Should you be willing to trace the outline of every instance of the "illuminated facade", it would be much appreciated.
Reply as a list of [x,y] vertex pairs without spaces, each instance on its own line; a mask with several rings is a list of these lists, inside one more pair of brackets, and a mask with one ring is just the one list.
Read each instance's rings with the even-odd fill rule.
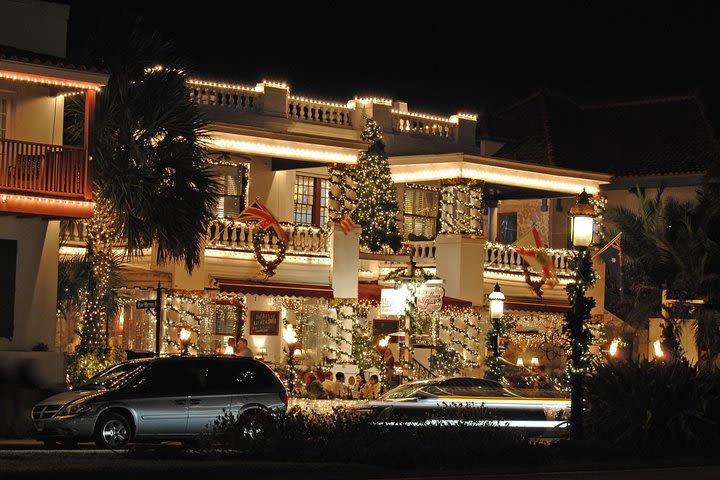
[[[93,206],[89,177],[88,137],[91,127],[96,94],[107,81],[107,74],[67,64],[63,57],[66,43],[65,34],[68,6],[36,3],[2,2],[0,6],[0,74],[0,266],[0,355],[5,363],[31,350],[54,349],[60,220],[92,217]],[[85,95],[87,108],[85,114],[85,142],[79,145],[63,145],[64,102],[67,95]],[[62,362],[54,357],[48,364],[53,364],[43,371],[43,380],[63,381]],[[34,35],[41,27],[46,35]]]
[[[347,325],[322,321],[333,302],[359,298],[361,303],[378,301],[386,273],[413,262],[442,279],[446,306],[484,311],[487,296],[498,281],[507,297],[507,309],[527,316],[529,322],[540,323],[551,315],[555,324],[566,305],[565,286],[570,276],[567,213],[547,208],[548,202],[570,204],[582,189],[595,194],[609,178],[605,175],[510,161],[492,156],[503,144],[490,141],[476,142],[477,116],[463,112],[449,117],[411,112],[405,103],[390,99],[358,98],[340,103],[295,96],[287,84],[264,81],[253,86],[228,84],[194,79],[187,83],[190,95],[211,122],[209,143],[222,191],[216,218],[208,227],[203,264],[190,276],[181,265],[156,265],[151,253],[125,267],[127,294],[132,298],[150,298],[158,280],[167,291],[165,322],[167,352],[175,351],[171,325],[188,316],[198,318],[206,335],[199,350],[209,352],[223,351],[227,337],[238,333],[238,319],[244,318],[243,334],[250,339],[250,347],[269,361],[281,361],[283,344],[280,335],[256,333],[253,315],[277,311],[281,322],[303,322],[314,316],[317,320],[305,326],[301,359],[313,364],[348,346],[338,345],[337,338],[347,334]],[[353,182],[339,171],[356,163],[358,154],[368,147],[359,137],[365,118],[373,118],[382,129],[403,218],[397,218],[404,235],[404,249],[396,255],[389,251],[373,254],[360,248],[357,225],[347,234],[331,221],[339,193],[353,196]],[[254,249],[255,226],[234,220],[238,212],[258,198],[283,224],[287,237],[284,259],[270,279],[262,278]],[[538,228],[555,263],[560,282],[554,289],[546,288],[543,303],[532,296],[519,257],[507,245],[529,231]],[[155,318],[129,303],[113,328],[113,337],[127,349],[153,350]],[[279,252],[276,240],[263,236],[258,247],[264,260],[272,262]],[[484,356],[483,325],[474,325],[472,355]],[[69,230],[66,249],[83,246],[83,231]],[[369,314],[368,328],[391,318],[374,309]]]

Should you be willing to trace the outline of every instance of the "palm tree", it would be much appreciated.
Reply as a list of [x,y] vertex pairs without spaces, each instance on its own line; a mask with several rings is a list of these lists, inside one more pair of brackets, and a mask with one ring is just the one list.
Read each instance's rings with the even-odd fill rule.
[[[217,202],[218,186],[213,179],[203,142],[206,124],[197,107],[188,97],[186,83],[187,74],[173,55],[171,49],[155,35],[145,34],[137,20],[129,22],[113,19],[99,43],[102,58],[110,74],[108,84],[98,96],[92,142],[91,178],[96,209],[87,226],[87,256],[93,267],[85,292],[81,345],[85,348],[102,347],[107,298],[110,294],[108,281],[113,245],[123,244],[126,257],[141,256],[144,248],[153,247],[158,263],[182,261],[189,272],[200,262],[201,242]],[[164,60],[164,67],[151,68],[160,60]]]
[[698,193],[697,202],[681,203],[672,198],[664,199],[662,187],[654,199],[650,199],[638,188],[636,192],[639,202],[638,212],[622,207],[609,209],[607,217],[623,234],[624,272],[629,293],[627,297],[609,302],[609,308],[632,324],[639,324],[651,316],[661,316],[661,290],[666,287],[670,296],[681,301],[668,311],[663,337],[663,345],[673,358],[681,354],[679,339],[680,318],[689,318],[689,307],[682,300],[702,299],[704,303],[695,307],[695,316],[697,320],[696,341],[704,366],[710,366],[720,351],[720,336],[718,308],[720,297],[720,252],[717,225],[720,220],[720,200],[705,185]]

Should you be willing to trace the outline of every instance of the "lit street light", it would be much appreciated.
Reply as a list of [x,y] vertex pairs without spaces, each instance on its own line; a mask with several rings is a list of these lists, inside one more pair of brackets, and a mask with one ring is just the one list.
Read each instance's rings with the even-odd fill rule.
[[570,335],[571,345],[570,372],[571,394],[571,438],[578,440],[582,438],[583,406],[583,380],[589,365],[589,346],[592,336],[589,330],[585,327],[584,322],[590,319],[590,312],[595,304],[594,299],[585,297],[585,291],[595,283],[595,275],[592,264],[592,259],[588,251],[593,239],[593,227],[595,211],[589,200],[588,194],[584,191],[578,196],[577,203],[569,211],[571,226],[571,237],[574,248],[578,251],[575,261],[575,281],[567,288],[570,304],[570,308],[566,315],[566,324],[564,328]]
[[283,331],[283,338],[287,345],[288,351],[288,373],[287,378],[289,390],[289,395],[292,395],[294,384],[294,358],[296,347],[298,343],[298,338],[293,326],[294,325],[288,323]]

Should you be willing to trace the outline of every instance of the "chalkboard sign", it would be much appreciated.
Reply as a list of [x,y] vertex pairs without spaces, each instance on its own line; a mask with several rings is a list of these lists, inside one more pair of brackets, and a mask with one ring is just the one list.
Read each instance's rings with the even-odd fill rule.
[[250,335],[279,335],[280,315],[280,311],[250,311]]

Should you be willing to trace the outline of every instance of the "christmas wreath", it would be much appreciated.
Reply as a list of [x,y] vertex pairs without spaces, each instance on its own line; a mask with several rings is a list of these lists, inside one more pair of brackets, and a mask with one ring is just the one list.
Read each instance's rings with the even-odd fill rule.
[[[261,273],[267,278],[272,277],[275,273],[275,269],[284,261],[286,253],[287,247],[286,243],[279,238],[273,229],[266,230],[259,230],[253,234],[253,247],[255,256],[257,261],[261,267]],[[271,261],[267,260],[263,255],[261,251],[266,233],[269,237],[269,243],[272,244],[272,238],[274,237],[278,239],[276,245],[278,249],[275,253],[276,259]]]

